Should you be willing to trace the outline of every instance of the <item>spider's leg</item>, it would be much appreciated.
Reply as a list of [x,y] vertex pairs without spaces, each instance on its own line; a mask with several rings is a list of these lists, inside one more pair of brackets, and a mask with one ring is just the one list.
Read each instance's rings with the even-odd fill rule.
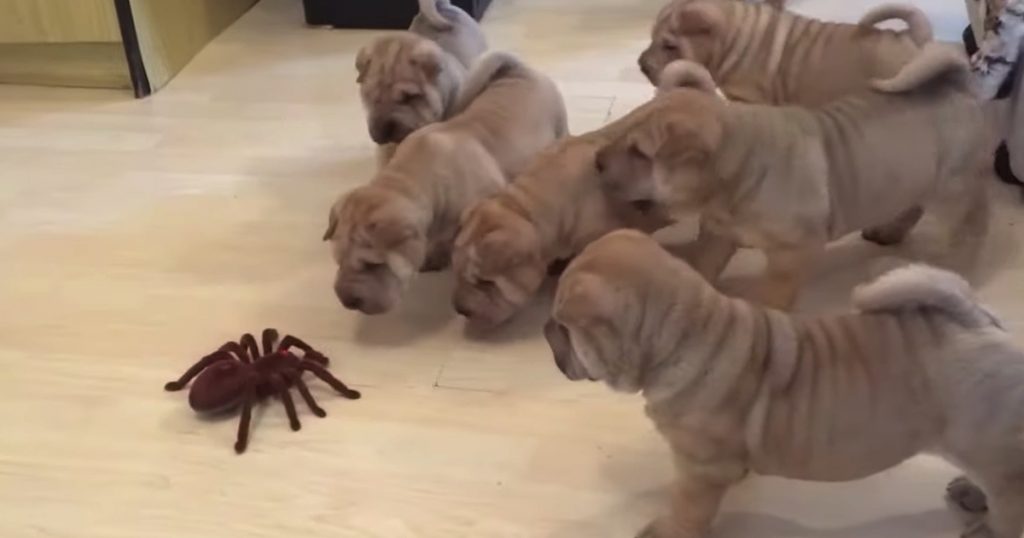
[[270,374],[269,379],[270,383],[284,405],[290,424],[291,430],[296,431],[301,428],[301,424],[298,419],[294,403],[291,397],[288,386],[279,374]]
[[231,353],[239,361],[246,364],[250,364],[253,360],[245,348],[239,342],[230,341],[221,346],[220,351],[225,351]]
[[294,370],[287,375],[297,389],[303,399],[312,412],[317,416],[322,418],[326,416],[326,411],[319,407],[304,381],[301,378],[302,371]]
[[253,361],[258,359],[262,356],[254,336],[250,332],[242,335],[239,341],[241,346],[247,349]]
[[279,339],[279,335],[277,330],[272,328],[266,328],[262,333],[263,354],[268,355],[272,354],[277,350],[275,347]]
[[224,360],[234,360],[229,353],[219,350],[204,357],[198,361],[191,367],[177,380],[166,383],[164,388],[168,391],[176,391],[181,390],[197,375],[212,364]]
[[329,359],[321,353],[305,342],[298,338],[291,335],[285,335],[281,340],[278,348],[286,352],[292,347],[301,349],[305,354],[303,358],[313,361],[323,366],[329,365]]
[[251,383],[249,384],[243,397],[243,405],[238,429],[237,438],[235,445],[235,451],[239,454],[243,453],[247,447],[251,418],[252,405],[255,399],[255,392]]
[[358,391],[348,388],[344,383],[332,375],[331,373],[315,362],[302,360],[298,364],[298,369],[309,371],[328,384],[335,390],[347,398],[352,399],[357,399],[362,396]]

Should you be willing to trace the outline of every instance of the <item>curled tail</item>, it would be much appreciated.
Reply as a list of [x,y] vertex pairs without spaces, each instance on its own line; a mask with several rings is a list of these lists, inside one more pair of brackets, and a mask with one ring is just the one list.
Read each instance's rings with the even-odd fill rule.
[[998,318],[977,302],[970,286],[963,278],[952,272],[921,264],[914,264],[887,272],[872,282],[859,286],[854,290],[852,298],[855,308],[863,312],[892,312],[912,310],[924,310],[944,313],[967,328],[1002,327]]
[[450,0],[418,0],[419,8],[419,12],[430,25],[438,30],[445,31],[453,28],[453,23],[441,13],[441,8],[452,8]]
[[710,73],[703,65],[687,60],[675,60],[667,65],[659,75],[658,92],[663,93],[678,88],[693,88],[723,97],[721,92]]
[[494,81],[528,69],[520,59],[511,53],[500,51],[492,51],[481,57],[471,68],[462,86],[456,99],[452,114],[461,112],[474,100]]
[[871,84],[874,89],[887,93],[902,93],[919,88],[928,83],[942,79],[949,79],[966,86],[969,80],[969,67],[967,59],[964,53],[949,46],[936,42],[932,42],[927,45],[907,64],[894,76],[888,79],[875,79]]
[[863,29],[873,28],[879,23],[890,20],[901,20],[905,22],[908,28],[907,30],[911,38],[919,47],[923,47],[934,40],[933,29],[930,21],[923,11],[910,4],[885,4],[874,8],[860,19],[858,26]]

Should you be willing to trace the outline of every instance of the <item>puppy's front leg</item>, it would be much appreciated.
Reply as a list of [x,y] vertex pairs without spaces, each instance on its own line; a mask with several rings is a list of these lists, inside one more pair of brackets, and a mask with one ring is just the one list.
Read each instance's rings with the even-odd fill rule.
[[[712,475],[681,470],[673,489],[670,513],[653,521],[637,535],[637,538],[702,538],[706,536],[719,509],[723,497],[732,482],[719,480]],[[680,463],[681,469],[686,463]]]
[[795,301],[802,283],[811,272],[816,259],[824,249],[824,244],[816,244],[797,247],[775,249],[766,251],[767,265],[765,273],[762,279],[756,286],[751,295],[751,299],[765,306],[785,310],[790,309]]
[[685,251],[682,256],[697,271],[709,282],[714,282],[718,278],[738,249],[737,243],[730,237],[719,232],[713,231],[702,219],[696,241],[685,246]]

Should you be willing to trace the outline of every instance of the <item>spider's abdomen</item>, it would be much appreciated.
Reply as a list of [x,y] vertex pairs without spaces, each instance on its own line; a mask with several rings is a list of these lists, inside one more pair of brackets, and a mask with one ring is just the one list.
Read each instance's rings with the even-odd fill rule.
[[245,366],[237,361],[221,361],[212,365],[205,370],[194,380],[189,393],[189,403],[192,409],[202,413],[216,413],[230,410],[240,404],[244,394],[247,377],[244,372]]

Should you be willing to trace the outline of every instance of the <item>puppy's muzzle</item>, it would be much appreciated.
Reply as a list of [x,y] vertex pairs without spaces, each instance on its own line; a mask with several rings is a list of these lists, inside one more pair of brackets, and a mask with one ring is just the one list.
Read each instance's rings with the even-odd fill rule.
[[544,335],[552,351],[556,365],[563,374],[571,381],[588,380],[595,381],[596,379],[591,376],[576,357],[571,344],[568,329],[553,319],[549,319],[544,328]]
[[655,68],[651,66],[651,65],[647,58],[647,51],[643,52],[638,59],[638,64],[641,71],[648,80],[653,84],[658,85],[658,76],[659,74]]
[[371,121],[370,130],[371,139],[378,144],[399,143],[405,136],[405,130],[395,121],[388,119],[379,119]]

